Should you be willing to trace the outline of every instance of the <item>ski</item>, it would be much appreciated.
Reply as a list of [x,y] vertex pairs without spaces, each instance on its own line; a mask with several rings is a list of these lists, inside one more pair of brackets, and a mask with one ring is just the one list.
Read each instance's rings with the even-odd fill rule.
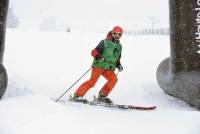
[[[94,101],[87,101],[89,100],[85,101],[86,100],[82,101],[73,101],[72,99],[68,99],[70,100],[67,100],[69,102],[83,104],[93,106],[97,106],[110,108],[114,108],[124,110],[143,110],[147,111],[148,110],[152,110],[156,109],[156,106],[140,106],[132,105],[120,104],[110,103],[112,104],[105,103],[101,103]],[[59,100],[58,102],[65,104],[66,102],[66,99],[65,101],[63,100]]]
[[[137,106],[133,105],[119,104],[112,103],[110,104],[105,103],[101,103],[90,101],[86,102],[73,102],[75,103],[81,103],[90,105],[95,106],[101,106],[111,108],[125,109],[134,110],[152,110],[156,109],[156,106]],[[74,101],[70,101],[72,102]]]

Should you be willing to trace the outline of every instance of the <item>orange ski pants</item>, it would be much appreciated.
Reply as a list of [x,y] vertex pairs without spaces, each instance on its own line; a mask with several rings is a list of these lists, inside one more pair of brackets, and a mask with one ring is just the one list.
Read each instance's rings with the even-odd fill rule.
[[99,93],[104,96],[108,96],[108,95],[114,87],[116,84],[118,80],[116,74],[115,75],[114,71],[107,70],[95,67],[93,67],[92,70],[90,79],[85,82],[76,90],[75,94],[79,96],[84,96],[89,89],[95,86],[95,84],[101,75],[105,77],[108,80],[102,88]]

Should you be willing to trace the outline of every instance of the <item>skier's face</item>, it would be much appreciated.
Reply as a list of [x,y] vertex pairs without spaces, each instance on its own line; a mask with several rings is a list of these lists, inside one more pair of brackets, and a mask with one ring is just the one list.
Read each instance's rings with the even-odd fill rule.
[[112,34],[111,32],[113,38],[116,40],[119,40],[121,38],[122,34],[122,33],[113,32],[112,30]]

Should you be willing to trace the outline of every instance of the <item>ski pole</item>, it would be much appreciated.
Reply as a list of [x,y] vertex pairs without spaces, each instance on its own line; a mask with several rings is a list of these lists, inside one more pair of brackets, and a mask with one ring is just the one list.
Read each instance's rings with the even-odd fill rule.
[[57,100],[56,98],[56,102],[60,100],[73,86],[84,76],[90,71],[92,67],[90,67],[82,76],[69,87]]

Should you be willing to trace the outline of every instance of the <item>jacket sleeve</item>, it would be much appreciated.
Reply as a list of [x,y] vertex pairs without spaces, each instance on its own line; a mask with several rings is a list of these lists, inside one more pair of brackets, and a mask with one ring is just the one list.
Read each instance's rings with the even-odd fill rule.
[[105,45],[103,39],[97,46],[96,48],[92,50],[91,54],[95,59],[96,56],[101,54],[105,48]]
[[121,65],[120,58],[121,60],[121,53],[118,59],[116,65],[118,65],[116,66]]
[[121,60],[120,62],[121,56],[121,52],[120,55],[116,63],[116,67],[117,66],[121,65]]

